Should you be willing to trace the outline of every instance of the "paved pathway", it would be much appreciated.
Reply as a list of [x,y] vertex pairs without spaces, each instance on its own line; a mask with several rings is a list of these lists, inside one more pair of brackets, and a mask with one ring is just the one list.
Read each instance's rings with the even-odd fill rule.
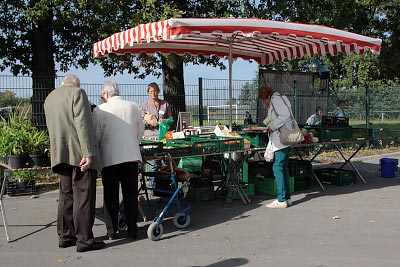
[[[55,220],[58,191],[41,194],[39,198],[22,197],[6,197],[5,204],[13,242],[7,243],[3,229],[0,227],[0,266],[20,266],[33,267],[56,266],[136,266],[201,266],[205,267],[260,266],[294,266],[298,267],[379,266],[400,266],[400,177],[398,173],[394,179],[380,177],[378,156],[353,160],[365,177],[367,185],[358,180],[356,184],[347,186],[336,186],[326,185],[326,191],[322,191],[316,183],[310,190],[294,193],[294,204],[291,208],[274,210],[264,207],[273,197],[260,195],[253,197],[251,204],[245,205],[239,200],[234,201],[232,208],[224,208],[224,200],[218,200],[193,203],[191,214],[192,223],[187,230],[177,230],[169,217],[164,222],[164,234],[162,240],[155,242],[146,238],[147,223],[140,223],[139,238],[135,242],[124,239],[112,241],[106,240],[107,246],[104,250],[84,253],[76,253],[75,248],[58,249]],[[96,237],[104,240],[105,228],[103,220],[96,219],[94,230]],[[101,211],[102,201],[102,188],[98,186],[98,197],[97,206]],[[149,209],[145,211],[151,219],[156,213]],[[400,154],[390,154],[385,157],[400,158]]]

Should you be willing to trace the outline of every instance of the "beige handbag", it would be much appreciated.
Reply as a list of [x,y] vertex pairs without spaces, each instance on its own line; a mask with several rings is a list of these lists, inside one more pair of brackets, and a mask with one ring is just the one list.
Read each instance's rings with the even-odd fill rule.
[[[279,128],[280,134],[280,142],[284,145],[292,145],[297,144],[303,141],[304,137],[297,123],[294,119],[292,115],[292,113],[289,107],[283,97],[279,95],[282,99],[284,103],[287,107],[289,111],[292,125],[291,129],[287,128],[284,124],[283,126]],[[279,116],[278,115],[271,101],[271,104],[274,111],[277,116]]]

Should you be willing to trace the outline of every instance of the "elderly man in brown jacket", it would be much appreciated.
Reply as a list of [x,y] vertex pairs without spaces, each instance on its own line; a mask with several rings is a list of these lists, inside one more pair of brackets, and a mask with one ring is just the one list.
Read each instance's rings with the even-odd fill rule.
[[80,89],[80,81],[76,75],[66,75],[63,80],[62,85],[51,92],[47,97],[44,104],[47,125],[50,138],[50,153],[52,170],[59,175],[60,181],[57,223],[57,232],[59,236],[59,247],[64,248],[76,245],[78,252],[101,249],[105,246],[105,242],[95,242],[92,229],[95,217],[96,185],[97,171],[101,169],[101,161],[95,139],[91,114],[90,104],[84,90]]

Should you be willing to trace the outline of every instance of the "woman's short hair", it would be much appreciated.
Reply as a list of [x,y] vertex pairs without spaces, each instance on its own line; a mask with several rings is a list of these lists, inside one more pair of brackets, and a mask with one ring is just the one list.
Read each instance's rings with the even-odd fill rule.
[[121,93],[119,92],[119,88],[118,84],[115,81],[111,80],[112,81],[108,81],[104,82],[103,86],[102,87],[102,93],[109,93],[107,94],[111,97],[113,96],[117,96]]
[[265,85],[264,86],[260,86],[262,87],[260,88],[258,94],[260,99],[263,100],[270,98],[273,94],[275,92],[273,88],[269,86]]
[[160,90],[160,89],[157,83],[153,82],[149,84],[148,85],[147,92],[149,92],[149,89],[152,88],[158,91],[159,94]]

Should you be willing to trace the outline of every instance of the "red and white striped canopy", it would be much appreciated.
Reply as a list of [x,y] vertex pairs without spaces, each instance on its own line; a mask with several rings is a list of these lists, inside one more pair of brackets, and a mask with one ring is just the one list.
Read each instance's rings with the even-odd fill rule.
[[119,55],[128,53],[137,55],[143,52],[150,54],[157,52],[168,54],[172,52],[182,55],[187,53],[193,55],[202,54],[206,56],[215,55],[222,57],[250,59],[256,60],[261,65],[270,64],[276,61],[299,59],[305,56],[324,56],[328,53],[332,55],[356,53],[361,54],[368,52],[379,55],[382,40],[324,26],[257,19],[242,19],[232,18],[208,19],[195,18],[191,19],[170,19],[153,23],[141,24],[133,28],[115,34],[103,40],[93,44],[93,57],[104,57],[112,53]]

